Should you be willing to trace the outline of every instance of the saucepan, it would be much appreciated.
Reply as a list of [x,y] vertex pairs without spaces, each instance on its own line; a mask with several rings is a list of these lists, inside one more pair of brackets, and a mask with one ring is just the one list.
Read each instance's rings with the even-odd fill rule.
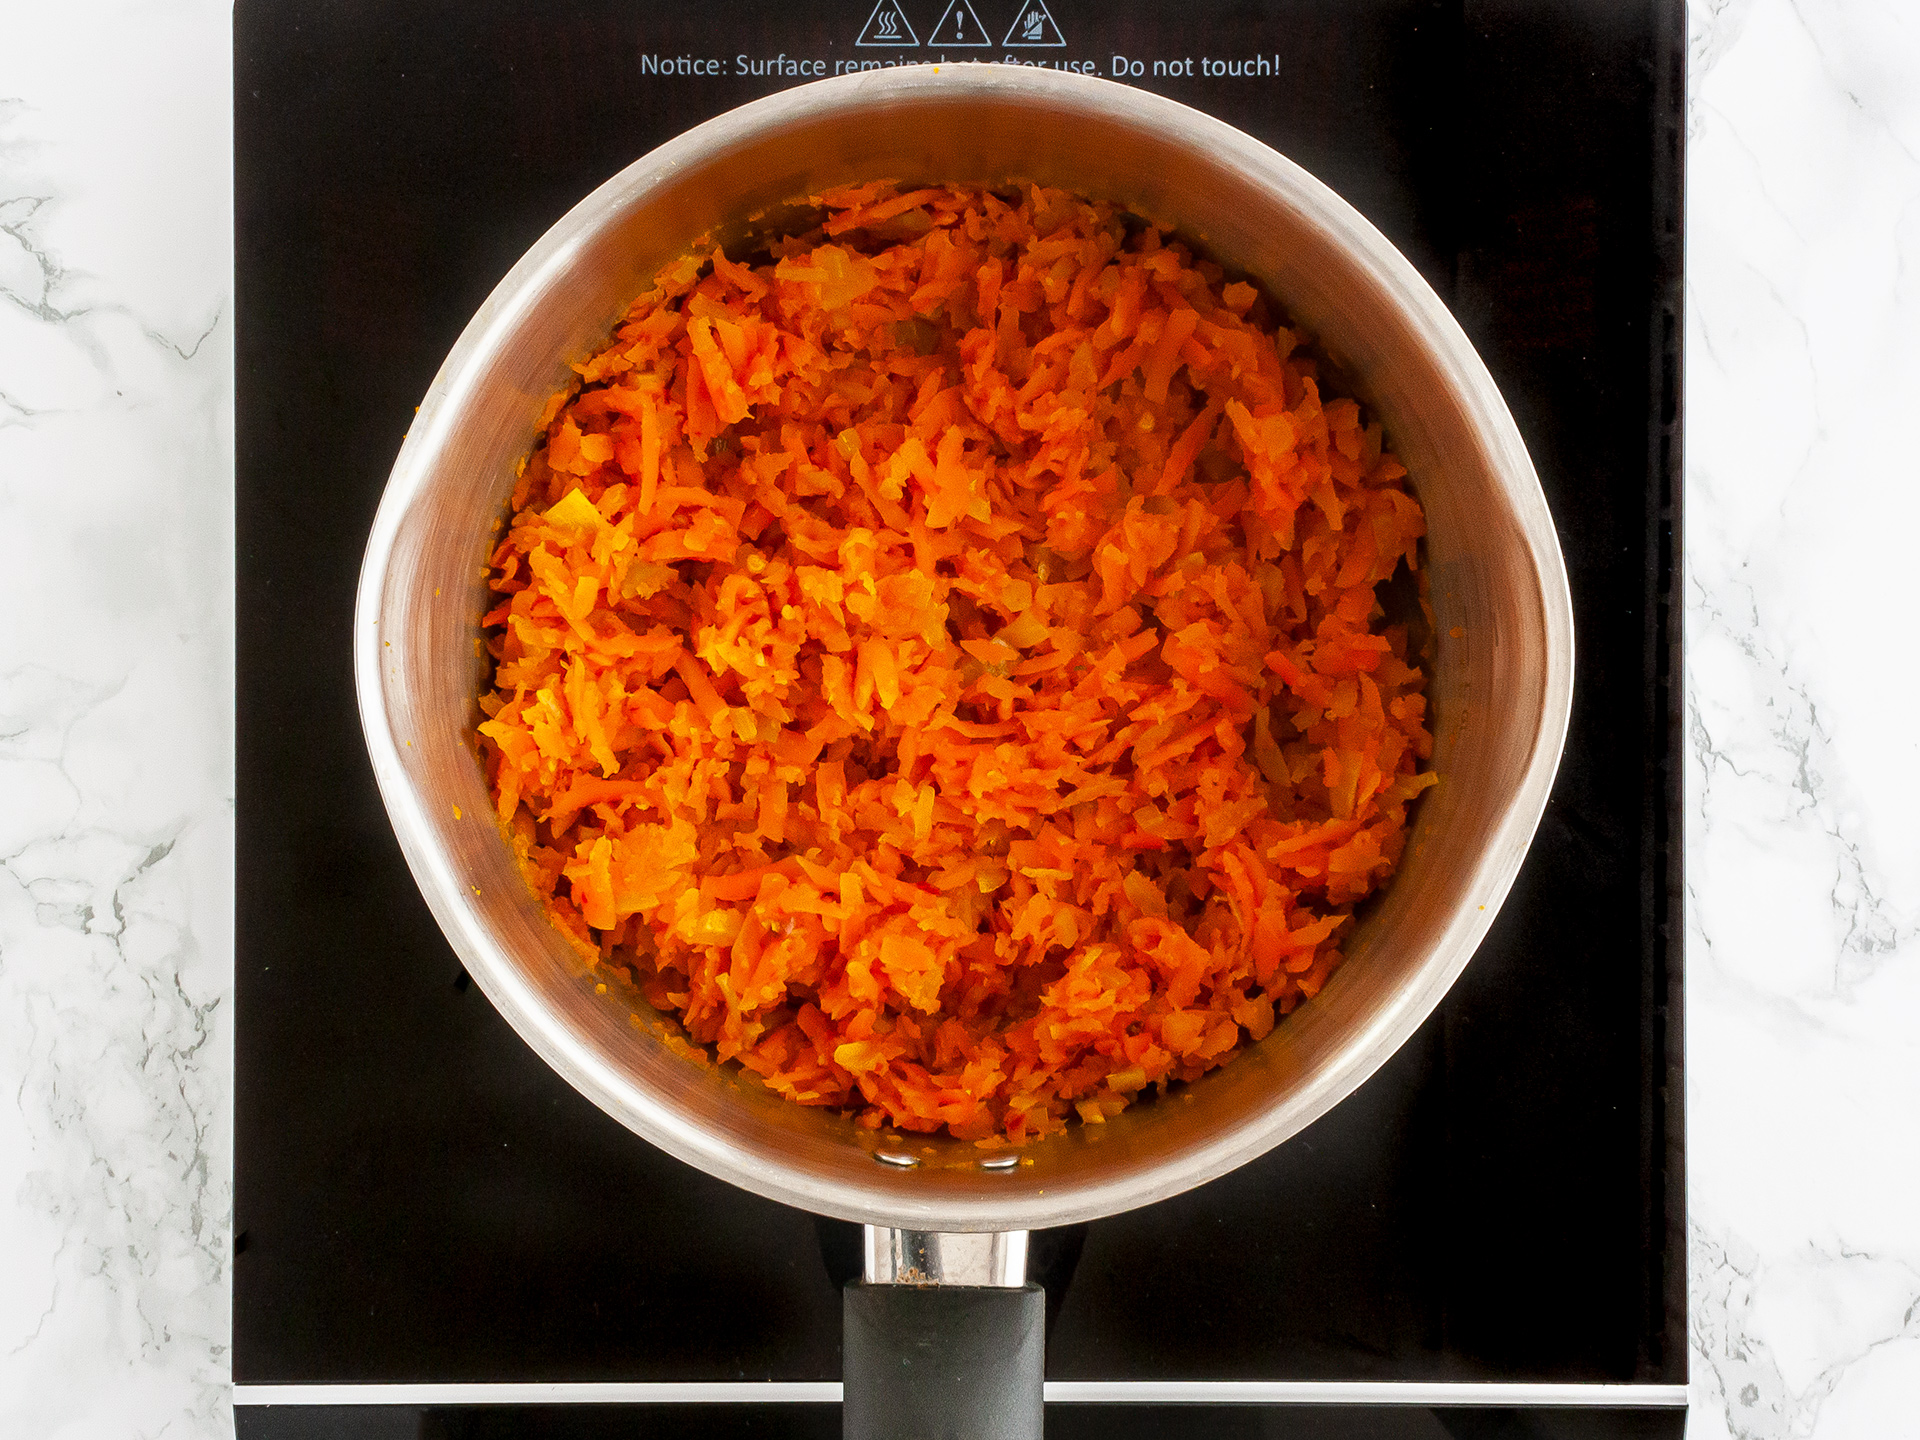
[[[1362,1084],[1430,1014],[1486,933],[1525,856],[1558,765],[1572,696],[1573,634],[1568,586],[1551,517],[1521,437],[1482,361],[1432,289],[1376,229],[1309,173],[1237,129],[1165,98],[1110,81],[999,64],[908,67],[804,84],[717,117],[639,159],[570,210],[497,285],[433,379],[392,471],[364,559],[354,625],[358,697],[372,762],[402,848],[429,905],[469,973],[523,1038],[577,1089],[648,1142],[749,1192],[867,1226],[864,1277],[845,1294],[846,1434],[1039,1437],[1044,1308],[1024,1272],[1026,1231],[1090,1220],[1160,1200],[1219,1176],[1296,1134]],[[611,1004],[548,920],[495,823],[472,734],[487,667],[477,638],[487,599],[482,565],[545,400],[608,334],[617,311],[699,236],[743,235],[791,201],[834,185],[883,177],[909,182],[1026,180],[1065,187],[1167,224],[1274,296],[1383,425],[1425,508],[1433,632],[1430,697],[1438,784],[1419,800],[1399,871],[1352,931],[1345,962],[1321,992],[1226,1066],[1154,1103],[997,1155],[960,1141],[877,1136],[840,1115],[791,1104],[725,1066],[696,1064],[640,1000]]]

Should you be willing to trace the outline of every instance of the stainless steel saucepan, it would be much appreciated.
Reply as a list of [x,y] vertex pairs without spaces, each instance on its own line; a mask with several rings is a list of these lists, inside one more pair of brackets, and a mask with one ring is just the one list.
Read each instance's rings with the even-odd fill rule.
[[[646,1140],[717,1176],[777,1201],[868,1225],[865,1277],[846,1294],[847,1435],[1039,1436],[1042,1315],[1037,1288],[1024,1283],[1025,1231],[1112,1215],[1213,1179],[1292,1136],[1352,1092],[1416,1029],[1467,963],[1512,883],[1546,804],[1572,699],[1573,633],[1567,581],[1545,499],[1510,413],[1460,327],[1408,262],[1358,212],[1288,159],[1220,121],[1128,85],[1010,66],[967,64],[873,72],[796,87],[719,116],[641,158],[576,205],[506,276],[472,320],[433,381],[394,466],[369,542],[358,595],[354,649],[360,709],[377,778],[414,877],[465,967],[523,1038],[574,1086]],[[960,1141],[889,1147],[839,1115],[794,1105],[723,1067],[693,1063],[595,989],[521,877],[492,811],[471,736],[486,672],[476,640],[486,602],[482,563],[545,399],[566,380],[567,362],[603,343],[615,314],[697,236],[741,234],[752,218],[830,185],[881,177],[911,182],[1033,180],[1116,202],[1179,230],[1263,284],[1314,337],[1384,428],[1424,504],[1436,642],[1430,694],[1440,784],[1421,799],[1399,872],[1350,937],[1345,963],[1318,996],[1175,1103],[1141,1103],[1101,1127],[1076,1127],[997,1160]]]

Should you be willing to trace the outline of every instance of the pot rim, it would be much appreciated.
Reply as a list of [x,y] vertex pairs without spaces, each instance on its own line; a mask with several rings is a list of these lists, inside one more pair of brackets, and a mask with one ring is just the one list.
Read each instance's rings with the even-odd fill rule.
[[[1556,533],[1524,442],[1502,397],[1460,325],[1411,264],[1353,207],[1293,161],[1221,120],[1151,92],[1090,76],[989,62],[910,66],[834,77],[779,91],[708,120],[632,162],[568,210],[500,281],[461,334],[428,389],[393,467],[372,528],[356,596],[354,651],[357,699],[374,772],[402,850],[434,915],[472,976],[517,1032],[577,1089],[642,1137],[692,1165],[766,1198],[851,1220],[910,1229],[1001,1230],[1076,1223],[1159,1200],[1226,1173],[1296,1133],[1338,1104],[1399,1048],[1437,1004],[1476,950],[1510,888],[1544,810],[1567,732],[1573,683],[1573,627],[1570,594]],[[402,755],[387,708],[379,615],[396,542],[409,512],[433,479],[436,457],[488,358],[592,236],[629,213],[667,179],[794,120],[909,102],[1020,98],[1035,95],[1098,120],[1149,128],[1261,189],[1277,189],[1367,271],[1438,363],[1500,474],[1539,585],[1547,643],[1538,727],[1522,778],[1464,888],[1479,906],[1459,906],[1423,963],[1303,1095],[1267,1108],[1142,1172],[1078,1181],[1049,1195],[984,1194],[915,1205],[877,1174],[872,1187],[823,1178],[799,1163],[747,1154],[598,1060],[594,1048],[553,1009],[496,939],[428,817],[424,798]]]

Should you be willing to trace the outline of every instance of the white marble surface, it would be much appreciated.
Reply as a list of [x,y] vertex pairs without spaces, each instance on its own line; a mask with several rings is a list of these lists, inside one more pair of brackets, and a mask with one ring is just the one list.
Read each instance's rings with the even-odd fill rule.
[[11,1437],[205,1436],[230,1431],[226,1370],[231,1120],[231,509],[230,86],[226,12],[218,5],[30,5],[0,0],[0,1097],[0,1435]]
[[[196,1437],[231,1433],[227,1370],[231,1101],[231,350],[228,14],[221,4],[94,0],[57,7],[0,0],[0,1095],[0,1299],[0,1435]],[[1693,1384],[1692,1436],[1869,1440],[1920,1435],[1920,708],[1920,681],[1896,630],[1920,519],[1920,468],[1907,434],[1920,392],[1920,7],[1907,0],[1728,0],[1695,8],[1689,120],[1688,516],[1690,965],[1688,987]]]
[[1696,13],[1690,112],[1687,617],[1690,649],[1688,1060],[1694,1434],[1841,1440],[1920,1436],[1920,766],[1920,673],[1897,656],[1920,520],[1920,469],[1910,435],[1920,389],[1920,5],[1859,0],[1734,0]]

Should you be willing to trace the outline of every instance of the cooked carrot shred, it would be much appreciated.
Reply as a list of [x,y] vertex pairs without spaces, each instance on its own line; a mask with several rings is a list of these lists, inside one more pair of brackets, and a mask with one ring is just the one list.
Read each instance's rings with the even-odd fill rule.
[[1393,871],[1430,750],[1420,659],[1375,592],[1403,566],[1415,573],[1424,514],[1356,403],[1322,394],[1317,367],[1259,297],[1151,226],[1058,190],[900,189],[874,183],[813,197],[824,223],[753,256],[696,254],[666,267],[548,408],[491,562],[493,679],[479,727],[499,817],[555,923],[598,968],[625,975],[693,1040],[799,1103],[848,1109],[860,1122],[1002,1145],[1109,1118],[1142,1093],[1202,1076],[1325,985],[1355,907]]

